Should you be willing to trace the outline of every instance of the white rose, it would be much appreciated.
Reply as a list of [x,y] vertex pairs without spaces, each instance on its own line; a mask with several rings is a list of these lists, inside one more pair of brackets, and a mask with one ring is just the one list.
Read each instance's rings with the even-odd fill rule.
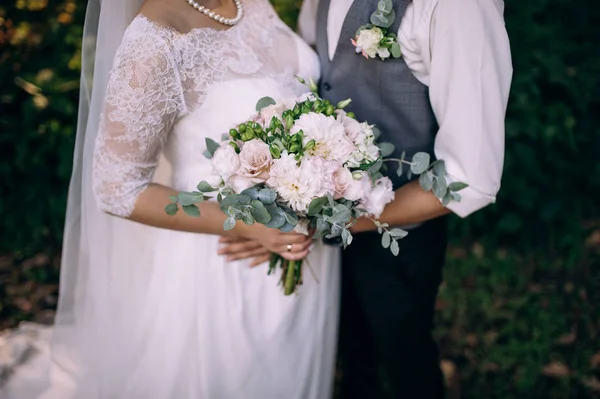
[[371,191],[367,195],[361,203],[366,212],[375,218],[379,218],[386,205],[394,200],[395,196],[391,180],[386,177],[382,177],[375,182],[375,185]]
[[378,28],[377,27],[370,29],[365,29],[360,32],[356,40],[357,46],[362,52],[366,54],[371,58],[375,58],[378,53],[378,49],[383,38],[383,32]]
[[230,187],[236,194],[240,194],[243,191],[255,185],[249,178],[237,174],[233,174],[226,181],[228,187]]
[[211,160],[213,170],[213,174],[220,176],[225,180],[226,180],[238,170],[240,166],[240,162],[239,157],[234,148],[225,141],[215,152]]
[[309,113],[301,116],[295,123],[291,130],[291,134],[297,134],[301,129],[304,133],[304,146],[311,140],[315,140],[315,146],[308,153],[308,155],[320,157],[326,160],[332,160],[341,163],[346,162],[355,150],[355,146],[346,136],[344,125],[333,117],[314,113]]
[[343,197],[347,199],[352,201],[356,201],[360,200],[364,198],[371,192],[372,188],[372,183],[371,178],[368,173],[363,171],[361,172],[355,172],[352,175],[353,179],[352,180],[343,194]]
[[239,158],[240,166],[238,172],[241,175],[250,179],[255,183],[265,182],[269,177],[269,172],[272,161],[272,157],[269,149],[269,145],[258,139],[254,139],[245,143],[240,151]]
[[338,115],[337,120],[343,123],[346,135],[350,140],[356,144],[356,140],[357,140],[361,132],[361,125],[359,122],[352,118],[347,117],[345,111],[338,111]]

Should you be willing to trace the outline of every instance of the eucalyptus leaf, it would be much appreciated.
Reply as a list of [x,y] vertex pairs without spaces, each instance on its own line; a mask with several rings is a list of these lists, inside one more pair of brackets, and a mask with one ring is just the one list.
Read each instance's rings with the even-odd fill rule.
[[401,239],[407,236],[408,234],[408,232],[402,229],[398,228],[395,228],[389,231],[390,235],[395,239]]
[[430,155],[424,152],[417,152],[413,157],[411,164],[411,169],[412,173],[416,174],[420,174],[426,171],[429,166],[430,162]]
[[251,204],[252,205],[251,212],[254,218],[258,223],[265,224],[269,222],[272,218],[268,211],[260,200],[253,200]]
[[298,220],[295,216],[290,214],[291,213],[284,212],[283,214],[287,224],[292,224],[290,225],[295,226],[298,224]]
[[296,226],[289,223],[286,223],[281,227],[278,229],[282,232],[292,232],[294,228]]
[[340,237],[342,233],[345,229],[345,226],[341,224],[332,224],[331,229],[331,233],[325,237],[327,238],[331,238]]
[[381,136],[381,132],[376,126],[372,126],[372,129],[374,137],[376,140]]
[[193,217],[200,217],[200,212],[199,208],[195,205],[191,204],[193,205],[182,206],[182,208],[187,215]]
[[208,182],[204,181],[203,181],[198,184],[197,189],[201,192],[213,192],[217,190],[217,189],[211,186]]
[[461,195],[455,192],[451,192],[451,199],[456,202],[460,202],[462,197],[461,196]]
[[442,198],[446,195],[447,191],[447,185],[446,180],[444,176],[440,176],[442,177],[438,177],[434,178],[434,182],[438,183],[433,185],[433,192],[435,196],[441,199]]
[[243,222],[248,225],[253,225],[255,222],[255,220],[252,214],[251,209],[245,209],[245,210],[241,212]]
[[390,248],[392,253],[394,256],[398,256],[399,252],[399,245],[397,241],[395,239],[391,244]]
[[378,10],[382,11],[381,12],[386,14],[391,12],[393,9],[393,5],[391,0],[380,0],[378,3]]
[[272,204],[276,201],[277,197],[277,193],[271,189],[266,188],[262,189],[258,192],[258,198],[256,198],[264,204]]
[[180,205],[184,206],[188,206],[203,201],[204,197],[202,193],[188,192],[180,192],[177,196],[177,200]]
[[448,189],[448,192],[447,190],[441,200],[443,205],[446,206],[451,202],[452,198],[452,194]]
[[266,96],[268,97],[264,97],[259,100],[256,105],[256,111],[259,112],[264,108],[271,105],[275,105],[277,103],[276,102],[273,98]]
[[308,209],[308,215],[311,216],[315,216],[321,212],[328,201],[327,197],[321,197],[313,200],[311,202]]
[[403,174],[404,165],[401,163],[399,163],[398,167],[397,172],[396,172],[398,177],[401,177]]
[[212,159],[213,155],[214,154],[211,154],[208,150],[204,150],[206,151],[203,151],[203,156],[208,159]]
[[433,182],[432,173],[428,171],[420,176],[419,179],[419,183],[422,189],[427,192],[432,190],[433,186]]
[[286,222],[285,217],[281,214],[277,214],[275,215],[271,215],[271,218],[269,222],[265,224],[266,227],[279,229],[280,228],[286,224]]
[[393,24],[395,17],[395,11],[393,10],[389,13],[385,14],[379,10],[371,14],[370,21],[372,24],[385,29],[389,28]]
[[446,175],[446,171],[445,162],[442,160],[438,160],[432,164],[433,168],[432,168],[434,175],[438,176],[439,177],[443,177]]
[[382,236],[382,245],[384,248],[388,248],[390,246],[391,240],[391,236],[389,232],[385,230]]
[[395,149],[394,145],[388,142],[381,142],[383,143],[378,143],[378,145],[380,149],[381,157],[388,157],[393,153]]
[[172,216],[176,215],[178,213],[179,209],[176,203],[170,203],[165,207],[165,211],[167,215]]
[[225,231],[228,231],[234,228],[236,223],[236,221],[234,218],[230,217],[224,222],[224,226],[223,227]]
[[454,182],[450,184],[449,184],[448,188],[450,191],[457,192],[462,190],[468,187],[468,184],[461,182]]
[[240,194],[234,194],[226,197],[222,200],[221,204],[220,204],[222,208],[225,207],[239,205],[250,205],[251,201],[251,199],[249,196]]
[[399,43],[396,41],[391,45],[390,50],[392,57],[397,58],[401,58],[402,54],[401,48]]
[[314,238],[321,238],[330,233],[330,227],[329,223],[322,218],[317,218],[316,226],[316,230],[317,230],[314,235]]
[[207,146],[207,152],[211,155],[211,159],[212,157],[216,151],[220,146],[219,143],[216,142],[210,138],[206,137],[208,138],[205,138],[206,148]]
[[353,239],[353,237],[349,230],[348,229],[344,229],[342,232],[342,240],[345,248],[352,243]]
[[381,168],[383,164],[383,162],[381,158],[380,158],[368,169],[368,173],[372,175],[378,173]]

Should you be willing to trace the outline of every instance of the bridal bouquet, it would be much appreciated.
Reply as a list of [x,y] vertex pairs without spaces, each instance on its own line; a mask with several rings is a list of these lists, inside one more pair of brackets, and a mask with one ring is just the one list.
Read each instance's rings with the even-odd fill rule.
[[[183,192],[171,198],[172,202],[166,208],[166,213],[174,215],[181,207],[188,215],[198,217],[200,213],[196,203],[216,197],[228,218],[223,225],[225,230],[233,229],[238,219],[249,225],[257,223],[286,232],[294,231],[307,234],[312,230],[316,239],[324,237],[340,239],[344,247],[352,243],[352,235],[349,229],[357,217],[370,216],[382,235],[382,245],[397,255],[399,251],[398,239],[403,238],[408,232],[377,222],[385,206],[395,198],[391,180],[380,173],[385,158],[395,150],[390,143],[376,144],[377,131],[374,126],[355,120],[353,114],[344,112],[351,100],[343,101],[336,105],[317,97],[315,84],[310,81],[311,92],[300,97],[279,102],[267,97],[258,102],[256,115],[223,135],[221,144],[206,138],[207,150],[204,155],[212,160],[213,174],[208,180],[200,182],[195,192]],[[398,173],[402,173],[403,165],[411,167],[408,173],[422,174],[421,185],[431,190],[446,201],[459,198],[456,192],[465,185],[446,185],[444,177],[439,174],[444,162],[438,161],[431,165],[429,154],[417,153],[410,163],[403,159],[388,159],[399,163]],[[269,275],[278,268],[282,269],[281,281],[285,295],[291,295],[302,281],[302,261],[289,261],[274,253],[270,260]]]

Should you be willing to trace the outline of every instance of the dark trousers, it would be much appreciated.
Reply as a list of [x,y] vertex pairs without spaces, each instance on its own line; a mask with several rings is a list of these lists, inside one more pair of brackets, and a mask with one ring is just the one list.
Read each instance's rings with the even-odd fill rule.
[[342,273],[342,306],[340,332],[340,354],[342,377],[341,398],[373,398],[438,399],[444,396],[443,378],[439,365],[439,356],[437,346],[432,338],[435,301],[441,281],[447,243],[446,219],[440,218],[428,222],[410,232],[408,236],[400,241],[400,254],[396,257],[381,246],[381,236],[375,232],[356,235],[352,244],[343,252]]

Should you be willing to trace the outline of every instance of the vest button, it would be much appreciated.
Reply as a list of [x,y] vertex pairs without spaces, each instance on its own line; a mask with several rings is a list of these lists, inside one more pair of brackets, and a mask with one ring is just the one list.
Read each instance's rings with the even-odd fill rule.
[[327,91],[330,91],[332,88],[330,84],[326,82],[323,85],[323,89]]

